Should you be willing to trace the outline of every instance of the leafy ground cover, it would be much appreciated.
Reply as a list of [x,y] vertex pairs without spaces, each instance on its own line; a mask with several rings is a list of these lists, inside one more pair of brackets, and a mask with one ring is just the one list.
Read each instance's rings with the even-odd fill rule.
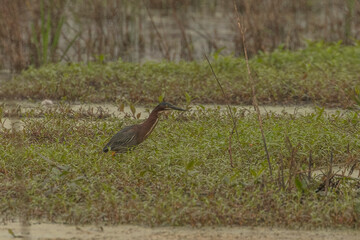
[[22,216],[29,219],[42,218],[73,223],[130,223],[156,226],[163,225],[254,225],[302,227],[359,227],[360,211],[359,180],[341,177],[334,181],[311,177],[314,169],[330,167],[337,164],[346,164],[356,168],[360,154],[359,125],[359,115],[355,112],[339,113],[328,115],[320,109],[315,113],[305,115],[293,114],[264,114],[263,120],[274,176],[270,176],[256,116],[240,109],[234,109],[237,122],[238,139],[234,133],[231,145],[232,168],[228,151],[232,121],[229,116],[218,109],[199,109],[180,114],[174,113],[162,117],[161,121],[148,140],[131,153],[113,156],[101,152],[102,147],[111,136],[124,125],[140,121],[129,117],[120,120],[110,114],[83,116],[64,106],[56,111],[48,111],[40,118],[32,118],[31,113],[24,119],[24,129],[20,131],[0,129],[0,210],[4,216],[13,217]]
[[[215,53],[212,57],[212,63],[215,71],[222,83],[227,96],[223,97],[213,77],[206,61],[201,62],[162,62],[158,63],[148,62],[143,64],[129,63],[120,60],[116,62],[79,64],[75,63],[66,64],[62,63],[45,65],[37,69],[31,67],[10,81],[3,82],[0,91],[0,99],[45,99],[93,102],[114,101],[125,99],[135,102],[146,103],[157,101],[158,96],[162,95],[170,102],[185,102],[184,93],[188,93],[198,103],[218,103],[247,104],[251,103],[251,90],[244,61],[243,59],[230,56],[225,56]],[[360,50],[359,45],[349,46],[344,46],[340,43],[334,44],[319,42],[314,43],[310,42],[305,49],[297,51],[290,51],[279,48],[271,53],[260,53],[250,60],[250,64],[253,69],[259,103],[285,104],[314,103],[326,106],[348,107],[352,105],[355,89],[359,87],[359,80]]]

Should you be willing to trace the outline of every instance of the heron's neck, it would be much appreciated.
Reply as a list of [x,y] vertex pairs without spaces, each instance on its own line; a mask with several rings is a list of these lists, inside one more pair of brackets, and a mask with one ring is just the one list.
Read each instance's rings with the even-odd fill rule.
[[145,130],[144,135],[144,140],[147,136],[148,137],[155,127],[158,121],[158,111],[155,111],[155,110],[151,112],[147,120],[142,123],[142,127],[143,126]]

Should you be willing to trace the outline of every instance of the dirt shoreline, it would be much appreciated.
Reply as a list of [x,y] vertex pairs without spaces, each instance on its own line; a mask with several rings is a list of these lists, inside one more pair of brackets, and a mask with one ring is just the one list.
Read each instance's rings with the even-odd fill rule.
[[10,222],[0,225],[0,239],[7,240],[18,238],[36,240],[74,239],[85,240],[90,239],[109,240],[113,239],[134,240],[150,239],[155,240],[180,239],[213,240],[217,239],[222,240],[244,239],[249,240],[273,240],[298,239],[303,240],[314,239],[341,240],[339,239],[358,240],[360,236],[360,230],[335,230],[331,229],[315,230],[293,230],[278,228],[254,227],[206,227],[202,228],[180,227],[155,227],[155,228],[131,225],[106,226],[94,225],[87,225],[83,226],[58,224],[54,223],[33,223],[26,225],[16,222]]

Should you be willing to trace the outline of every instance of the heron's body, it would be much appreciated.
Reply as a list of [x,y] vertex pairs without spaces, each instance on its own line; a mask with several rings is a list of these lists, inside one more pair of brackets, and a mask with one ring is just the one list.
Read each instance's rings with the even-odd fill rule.
[[131,150],[144,141],[151,133],[154,129],[158,122],[159,118],[158,114],[163,111],[173,109],[183,111],[185,110],[174,106],[168,103],[163,102],[158,105],[150,114],[147,120],[140,124],[128,126],[124,128],[115,134],[106,145],[103,149],[104,152],[113,151],[111,152],[123,153]]

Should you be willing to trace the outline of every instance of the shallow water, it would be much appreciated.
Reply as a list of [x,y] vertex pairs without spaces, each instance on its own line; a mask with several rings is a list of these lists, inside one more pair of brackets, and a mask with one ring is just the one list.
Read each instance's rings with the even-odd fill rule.
[[[336,165],[331,168],[332,174],[334,174],[338,177],[343,177],[351,179],[360,179],[360,169],[355,169],[351,170],[350,167],[346,167],[338,165]],[[323,169],[318,169],[312,172],[312,177],[317,179],[321,179],[323,176],[327,176],[329,171],[329,169],[327,168],[321,168]]]
[[[18,115],[23,115],[27,112],[32,111],[39,112],[46,109],[59,107],[59,104],[50,100],[45,100],[41,102],[19,101],[4,101],[0,102],[3,106],[3,110],[16,117],[10,117],[2,118],[1,123],[2,126],[8,129],[21,130],[23,125],[21,119],[19,119]],[[116,116],[120,118],[125,116],[125,114],[132,115],[130,107],[126,106],[123,111],[119,111],[119,106],[111,103],[87,104],[78,104],[74,103],[69,105],[71,110],[76,111],[89,111],[93,113],[99,113],[102,111]],[[293,114],[300,114],[305,115],[316,111],[316,107],[310,105],[298,106],[260,106],[260,110],[262,114],[267,113],[271,113],[280,114],[284,113]],[[151,111],[152,107],[136,106],[136,115],[140,112],[140,119],[144,119],[148,117],[149,112]],[[219,108],[224,111],[228,110],[226,105],[202,105],[190,105],[190,111],[196,111],[199,106],[202,106],[207,109],[215,108]],[[251,113],[255,112],[253,106],[230,105],[231,107]],[[330,114],[335,113],[338,111],[345,111],[340,109],[325,109],[324,111]]]
[[23,123],[20,119],[16,118],[2,118],[2,122],[0,126],[1,126],[7,129],[11,129],[15,131],[18,131],[23,129]]

